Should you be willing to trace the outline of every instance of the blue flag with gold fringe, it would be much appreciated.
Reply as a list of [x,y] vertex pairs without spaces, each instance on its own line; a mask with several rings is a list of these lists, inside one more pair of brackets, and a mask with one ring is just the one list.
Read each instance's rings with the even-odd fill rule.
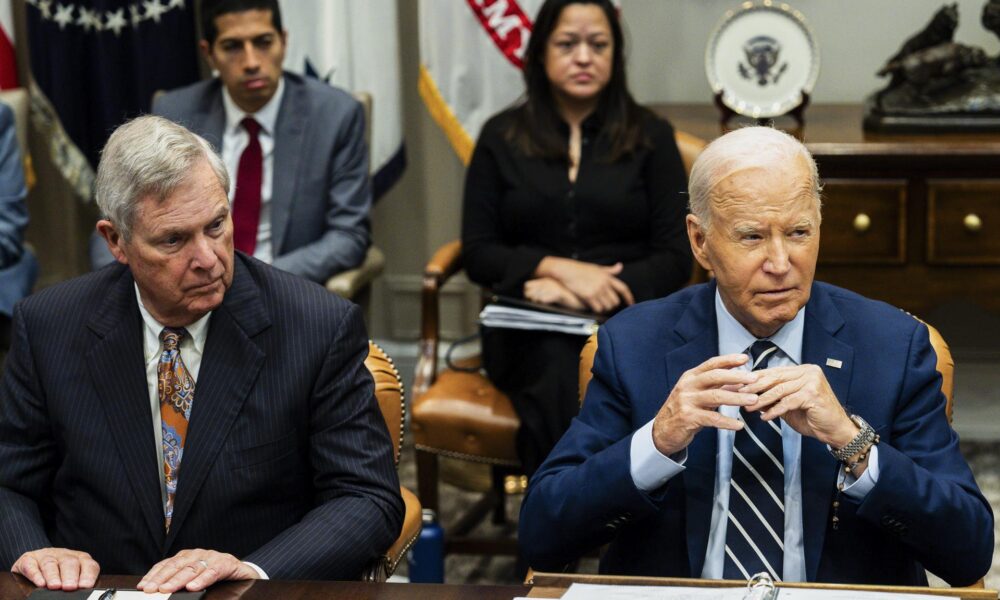
[[82,198],[89,199],[100,150],[111,132],[125,120],[150,111],[153,93],[187,84],[199,80],[194,0],[26,0],[30,60],[34,83],[31,89],[33,123],[51,143],[52,155],[57,165]]

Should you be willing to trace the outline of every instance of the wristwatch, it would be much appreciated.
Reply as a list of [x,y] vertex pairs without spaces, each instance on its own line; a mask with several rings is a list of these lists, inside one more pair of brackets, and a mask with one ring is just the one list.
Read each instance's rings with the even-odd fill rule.
[[859,433],[845,446],[839,449],[831,449],[831,454],[840,461],[846,463],[853,456],[873,445],[878,443],[879,437],[874,430],[861,416],[851,414],[850,418],[860,429]]

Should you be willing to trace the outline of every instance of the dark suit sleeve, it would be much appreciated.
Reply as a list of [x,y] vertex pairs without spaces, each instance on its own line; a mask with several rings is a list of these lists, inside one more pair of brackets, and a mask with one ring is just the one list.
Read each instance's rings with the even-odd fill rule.
[[[353,100],[343,117],[334,121],[339,127],[332,156],[327,160],[330,166],[329,187],[326,192],[326,231],[319,239],[274,258],[273,266],[321,283],[334,274],[360,265],[364,259],[370,240],[370,227],[369,218],[372,202],[369,168],[368,149],[365,139],[365,122],[363,106]],[[308,126],[322,126],[317,122],[311,122]]]
[[636,487],[630,472],[630,451],[633,429],[629,402],[619,384],[612,324],[599,329],[599,342],[593,369],[593,378],[588,387],[582,410],[533,478],[522,506],[519,523],[519,545],[530,567],[543,570],[561,570],[565,564],[612,540],[617,533],[617,523],[627,520],[640,519],[659,510],[671,482],[653,494],[647,494]]
[[650,116],[651,124],[648,128],[651,134],[653,147],[643,162],[642,175],[649,204],[649,225],[648,254],[640,259],[625,262],[619,278],[628,285],[637,302],[665,296],[681,288],[689,279],[692,265],[692,256],[686,230],[687,200],[687,181],[682,160],[670,125],[657,117]]
[[7,570],[25,552],[51,546],[43,525],[38,505],[49,497],[49,486],[54,477],[57,464],[56,449],[47,415],[45,396],[36,374],[22,308],[19,304],[14,310],[12,344],[0,386],[0,568]]
[[539,262],[549,253],[540,247],[524,243],[516,244],[508,242],[502,234],[502,196],[510,185],[502,175],[500,163],[503,156],[510,153],[510,149],[505,147],[502,130],[504,126],[499,117],[493,117],[484,127],[475,148],[466,173],[463,202],[462,235],[464,266],[469,277],[473,282],[506,295],[522,296],[525,281],[532,278]]
[[990,569],[994,545],[994,520],[991,507],[979,490],[971,470],[961,454],[957,435],[946,420],[940,377],[935,368],[936,356],[930,344],[926,327],[917,325],[911,340],[898,410],[888,439],[879,444],[879,480],[858,508],[858,515],[897,539],[908,548],[922,565],[954,586],[970,585]]
[[300,521],[251,554],[242,558],[259,566],[273,579],[356,579],[364,568],[395,541],[401,530],[404,510],[392,453],[393,447],[374,396],[371,377],[364,363],[368,345],[359,309],[353,304],[337,329],[338,334],[331,340],[321,374],[314,386],[311,401],[310,455],[317,506]]

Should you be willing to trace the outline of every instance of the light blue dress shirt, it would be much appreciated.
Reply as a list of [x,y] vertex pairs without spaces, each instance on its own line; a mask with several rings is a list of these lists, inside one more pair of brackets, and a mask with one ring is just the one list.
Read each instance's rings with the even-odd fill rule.
[[[784,487],[785,522],[784,527],[783,582],[806,581],[802,518],[801,461],[801,435],[781,420],[785,480]],[[723,579],[728,506],[735,431],[718,430],[718,450],[710,531],[701,578]],[[630,449],[632,479],[640,490],[653,491],[684,470],[687,454],[686,449],[671,457],[665,456],[656,449],[652,436],[652,420],[633,434]],[[804,307],[770,339],[779,349],[769,362],[769,367],[801,365],[805,311]],[[726,309],[717,289],[715,300],[720,355],[746,353],[757,338],[747,331]],[[874,486],[878,479],[878,450],[873,446],[868,467],[859,479],[841,472],[839,483],[844,486],[843,493],[859,503]],[[723,406],[718,409],[724,415],[736,418],[740,407]],[[748,362],[739,369],[750,370]]]

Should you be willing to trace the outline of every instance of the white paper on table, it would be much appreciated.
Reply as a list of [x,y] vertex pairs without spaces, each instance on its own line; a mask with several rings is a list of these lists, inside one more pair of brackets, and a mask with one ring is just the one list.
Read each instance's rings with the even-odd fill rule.
[[640,586],[628,585],[605,585],[573,583],[563,596],[563,600],[742,600],[746,592],[746,587],[711,588],[707,587]]
[[[606,585],[573,583],[563,596],[562,600],[724,600],[742,600],[747,597],[748,592],[745,587],[711,588],[705,587],[693,587]],[[778,600],[940,600],[940,596],[921,594],[904,594],[885,592],[870,592],[854,590],[829,590],[780,588],[778,595]]]
[[[136,590],[119,590],[115,592],[114,600],[168,600],[171,594],[167,593],[148,593]],[[108,589],[95,589],[88,598],[88,600],[99,600],[100,596],[105,593]]]
[[782,588],[779,595],[779,600],[941,600],[941,596],[918,594],[882,592],[869,592],[854,590],[826,590],[804,589],[790,589]]

